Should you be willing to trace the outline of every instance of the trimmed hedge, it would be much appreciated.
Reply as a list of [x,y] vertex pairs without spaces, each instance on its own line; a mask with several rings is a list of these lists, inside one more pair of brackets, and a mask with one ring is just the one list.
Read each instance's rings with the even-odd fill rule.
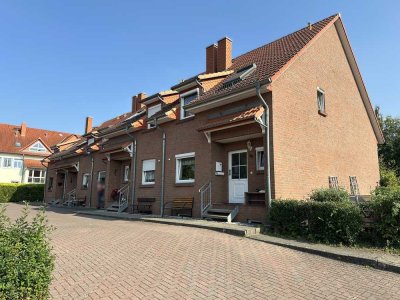
[[270,217],[271,223],[277,233],[294,237],[300,237],[315,241],[327,243],[334,243],[353,244],[362,230],[363,221],[359,207],[349,202],[325,202],[309,201],[287,200],[277,200],[272,202]]
[[381,244],[390,247],[400,247],[400,187],[395,188],[380,188],[375,191],[373,195],[373,203],[372,203],[374,211],[375,225],[376,236]]
[[311,192],[310,199],[314,201],[323,202],[327,201],[332,202],[346,202],[350,201],[350,197],[347,191],[343,188],[334,189],[332,188],[320,188],[322,189],[317,189]]
[[32,221],[28,221],[28,206],[24,208],[21,216],[15,222],[11,222],[5,213],[5,205],[0,206],[0,299],[49,299],[49,288],[52,278],[52,272],[54,268],[54,258],[49,240],[49,234],[53,228],[47,226],[47,220],[43,209],[36,215]]
[[20,202],[24,201],[31,202],[39,202],[43,201],[44,191],[44,184],[32,184],[4,183],[0,183],[0,203],[13,202]]

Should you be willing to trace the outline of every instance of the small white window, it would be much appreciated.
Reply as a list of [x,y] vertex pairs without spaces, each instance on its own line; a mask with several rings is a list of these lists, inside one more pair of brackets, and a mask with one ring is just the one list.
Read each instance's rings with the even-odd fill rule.
[[194,100],[198,98],[199,90],[200,89],[196,89],[185,93],[180,96],[181,100],[180,113],[180,118],[183,119],[188,117],[193,116],[193,114],[186,111],[185,112],[184,106],[189,104],[190,103]]
[[34,143],[29,149],[29,151],[36,152],[46,152],[47,150],[43,145],[42,143],[38,141],[39,142]]
[[258,147],[254,150],[256,150],[256,169],[259,171],[264,170],[265,160],[264,152],[264,148],[262,147]]
[[30,171],[29,169],[28,182],[31,183],[44,183],[45,181],[45,171],[41,170],[35,170],[31,169]]
[[13,163],[13,167],[19,169],[21,169],[23,166],[23,160],[21,159],[14,159]]
[[2,167],[5,168],[11,168],[12,166],[12,158],[3,157],[2,162]]
[[317,97],[318,111],[323,114],[327,113],[326,112],[325,97],[325,92],[321,88],[317,88]]
[[188,153],[176,155],[176,183],[191,183],[195,181],[195,154],[193,151],[192,153]]
[[129,180],[129,165],[125,165],[124,168],[124,175],[123,180],[124,182],[128,182]]
[[82,181],[82,189],[87,189],[89,185],[89,177],[90,179],[89,175],[90,176],[88,173],[84,173],[86,174],[83,174]]
[[143,160],[142,182],[142,184],[146,185],[147,184],[154,184],[155,182],[155,164],[156,160],[155,159],[151,159],[149,160]]

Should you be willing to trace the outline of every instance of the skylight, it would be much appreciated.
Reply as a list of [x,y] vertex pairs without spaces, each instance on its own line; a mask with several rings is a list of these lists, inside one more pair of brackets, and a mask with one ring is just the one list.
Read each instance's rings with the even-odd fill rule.
[[256,64],[254,62],[253,64],[246,66],[236,71],[236,73],[231,76],[223,85],[222,88],[226,88],[231,87],[236,84],[242,81],[251,74],[253,73],[256,68]]

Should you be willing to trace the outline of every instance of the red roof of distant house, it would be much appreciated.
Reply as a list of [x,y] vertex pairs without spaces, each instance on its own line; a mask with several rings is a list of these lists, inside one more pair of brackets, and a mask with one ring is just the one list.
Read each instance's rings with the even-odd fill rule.
[[[38,140],[48,149],[52,146],[62,142],[74,135],[70,133],[61,132],[55,131],[49,131],[49,130],[26,127],[26,131],[25,136],[21,136],[21,125],[16,125],[4,124],[0,123],[0,152],[6,153],[19,154],[23,153],[28,154],[27,148],[32,145]],[[33,155],[44,156],[49,155],[49,152],[30,152],[29,155]]]

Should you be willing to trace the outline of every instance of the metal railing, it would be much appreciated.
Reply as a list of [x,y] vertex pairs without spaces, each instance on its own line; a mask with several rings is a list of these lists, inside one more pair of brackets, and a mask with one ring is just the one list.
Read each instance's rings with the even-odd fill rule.
[[66,194],[65,201],[64,200],[63,205],[72,206],[73,206],[75,201],[76,201],[76,188],[73,189]]
[[203,185],[199,190],[201,202],[201,216],[203,217],[206,213],[208,208],[211,207],[212,201],[211,193],[212,191],[212,185],[210,180],[209,182]]
[[118,205],[119,203],[118,213],[120,213],[124,211],[124,210],[128,208],[128,202],[129,188],[129,184],[127,184],[119,189],[118,192]]

